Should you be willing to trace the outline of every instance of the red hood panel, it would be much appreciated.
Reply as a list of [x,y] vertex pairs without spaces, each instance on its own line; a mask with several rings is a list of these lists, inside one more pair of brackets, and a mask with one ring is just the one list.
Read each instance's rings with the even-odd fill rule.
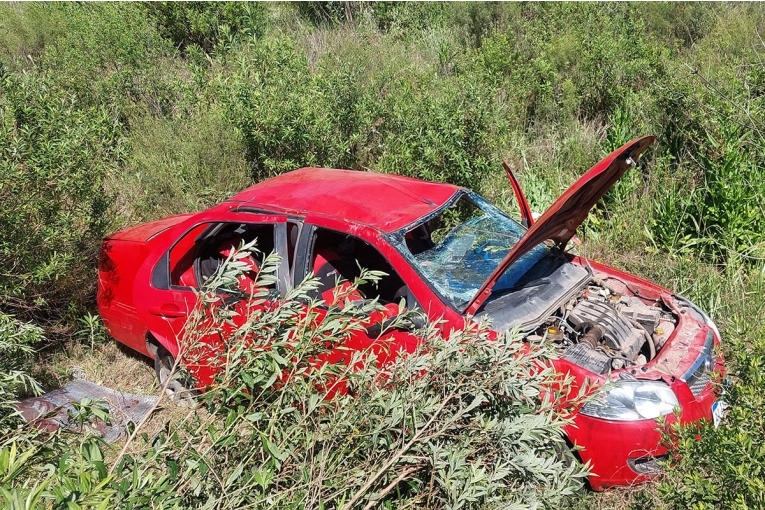
[[465,309],[465,313],[474,314],[489,296],[495,283],[507,269],[522,256],[539,244],[547,240],[552,240],[562,248],[573,237],[578,226],[582,223],[598,200],[608,191],[647,147],[656,139],[652,136],[646,136],[631,141],[613,152],[589,170],[559,197],[544,213],[521,238],[485,282]]

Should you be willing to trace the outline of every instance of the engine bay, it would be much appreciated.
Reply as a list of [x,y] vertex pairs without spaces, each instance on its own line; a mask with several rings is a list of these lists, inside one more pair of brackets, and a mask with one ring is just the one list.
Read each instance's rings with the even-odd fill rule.
[[596,374],[603,374],[613,370],[644,365],[656,357],[674,330],[677,322],[670,310],[659,300],[644,299],[627,291],[619,292],[605,281],[610,278],[592,278],[584,288],[566,302],[525,338],[528,342],[536,344],[548,343],[554,345],[561,357]]

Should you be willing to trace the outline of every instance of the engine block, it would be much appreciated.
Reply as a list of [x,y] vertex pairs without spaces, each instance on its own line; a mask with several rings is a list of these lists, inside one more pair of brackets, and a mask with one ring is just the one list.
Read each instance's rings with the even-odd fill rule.
[[633,360],[640,350],[645,340],[644,332],[636,328],[624,317],[604,301],[591,299],[582,299],[571,311],[569,319],[576,329],[583,332],[595,326],[599,326],[604,331],[603,342],[607,347],[615,351],[628,360]]

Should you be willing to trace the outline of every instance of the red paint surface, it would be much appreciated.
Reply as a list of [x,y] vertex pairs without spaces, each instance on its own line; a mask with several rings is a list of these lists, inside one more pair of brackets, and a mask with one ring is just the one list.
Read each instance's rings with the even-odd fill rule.
[[245,190],[231,198],[228,202],[240,202],[246,206],[259,206],[302,215],[309,214],[339,219],[345,222],[367,225],[384,232],[390,232],[406,226],[440,206],[460,189],[456,186],[422,181],[405,177],[358,171],[314,168],[302,168],[262,182]]
[[533,214],[523,191],[519,183],[507,162],[503,160],[503,165],[512,187],[518,203],[522,220],[522,224],[527,228],[529,228],[534,224]]
[[616,150],[589,170],[560,196],[525,233],[485,282],[465,308],[465,314],[474,315],[490,295],[494,284],[513,263],[536,246],[550,239],[562,248],[574,236],[577,228],[582,223],[596,203],[615,183],[629,167],[628,158],[636,163],[638,157],[654,140],[654,136],[647,136],[632,141]]

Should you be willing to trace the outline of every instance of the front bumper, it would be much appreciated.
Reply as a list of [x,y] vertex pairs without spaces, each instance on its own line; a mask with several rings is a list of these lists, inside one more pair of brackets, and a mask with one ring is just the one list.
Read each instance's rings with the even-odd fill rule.
[[[645,420],[630,422],[611,421],[580,414],[574,418],[574,424],[568,427],[566,431],[568,437],[573,444],[583,448],[577,452],[583,462],[589,462],[592,474],[589,479],[592,489],[598,491],[614,486],[628,485],[648,480],[656,474],[657,461],[663,460],[667,454],[667,450],[661,443],[661,433],[655,420]],[[712,421],[712,406],[716,400],[714,385],[710,384],[695,398],[686,382],[677,379],[672,385],[682,408],[682,412],[679,421],[683,423],[691,423],[704,419]],[[671,424],[679,420],[675,415],[668,415],[666,423]]]

